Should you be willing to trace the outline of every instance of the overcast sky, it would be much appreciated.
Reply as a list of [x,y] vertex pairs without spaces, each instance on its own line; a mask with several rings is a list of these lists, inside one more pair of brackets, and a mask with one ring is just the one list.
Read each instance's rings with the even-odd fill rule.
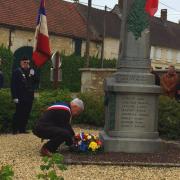
[[[180,0],[159,0],[159,9],[157,13],[154,15],[159,17],[160,15],[160,9],[168,9],[168,20],[171,21],[178,22],[180,19]],[[104,7],[105,5],[109,7],[109,8],[113,8],[116,3],[117,5],[118,1],[119,0],[92,0],[92,3],[93,7],[101,9],[103,9],[103,5]],[[81,4],[82,3],[85,3],[87,6],[88,0],[79,0]],[[65,0],[67,1],[71,1],[72,3],[72,0]]]

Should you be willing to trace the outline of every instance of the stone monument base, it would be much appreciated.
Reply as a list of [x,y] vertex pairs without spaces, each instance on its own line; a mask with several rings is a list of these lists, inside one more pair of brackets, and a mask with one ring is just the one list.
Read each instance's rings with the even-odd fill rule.
[[118,152],[135,153],[152,153],[161,151],[163,148],[163,144],[160,138],[154,139],[149,139],[131,138],[111,137],[107,135],[103,130],[100,134],[100,139],[102,140],[104,147],[104,151],[107,152]]

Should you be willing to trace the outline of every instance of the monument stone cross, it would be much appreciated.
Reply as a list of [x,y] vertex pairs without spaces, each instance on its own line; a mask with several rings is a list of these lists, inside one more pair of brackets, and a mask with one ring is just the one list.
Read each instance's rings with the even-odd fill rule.
[[[103,142],[105,151],[110,152],[121,152],[142,153],[159,151],[161,147],[161,141],[157,130],[158,120],[158,97],[160,93],[160,87],[155,85],[154,75],[149,73],[150,63],[150,57],[149,29],[145,21],[140,19],[141,15],[146,16],[144,10],[145,0],[123,0],[123,12],[121,26],[121,54],[118,59],[117,72],[105,80],[104,86],[105,92],[105,124],[104,131],[100,132],[100,137]],[[142,23],[142,28],[140,28],[141,24],[135,24],[140,22]],[[139,8],[138,11],[132,8]],[[142,29],[141,33],[138,28]],[[132,22],[132,17],[134,18]]]

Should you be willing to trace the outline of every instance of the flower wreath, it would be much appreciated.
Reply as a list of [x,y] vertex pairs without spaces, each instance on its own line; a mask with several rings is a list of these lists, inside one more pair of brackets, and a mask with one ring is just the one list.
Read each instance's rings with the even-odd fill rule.
[[96,152],[102,150],[102,143],[97,136],[90,134],[82,132],[83,133],[76,134],[75,137],[74,145],[77,149],[78,152]]

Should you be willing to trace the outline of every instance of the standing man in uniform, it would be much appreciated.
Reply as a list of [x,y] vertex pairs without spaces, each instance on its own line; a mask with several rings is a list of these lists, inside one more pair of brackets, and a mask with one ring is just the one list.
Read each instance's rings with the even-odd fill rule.
[[75,116],[78,116],[84,109],[84,105],[83,101],[77,98],[74,98],[70,103],[60,102],[53,105],[47,108],[47,109],[42,116],[38,121],[33,131],[34,134],[40,138],[45,139],[49,139],[49,141],[43,145],[40,151],[41,155],[46,156],[50,156],[56,151],[60,144],[64,142],[69,146],[72,151],[73,145],[73,138],[75,134],[74,131],[71,126],[71,118]]
[[36,77],[34,69],[30,68],[30,60],[26,57],[22,57],[24,58],[20,59],[20,67],[14,70],[12,74],[11,87],[11,91],[13,102],[14,102],[16,106],[16,110],[13,117],[13,134],[22,133],[27,133],[26,131],[26,127],[28,120],[32,107],[34,96],[34,90],[35,84],[37,81],[37,77]]

